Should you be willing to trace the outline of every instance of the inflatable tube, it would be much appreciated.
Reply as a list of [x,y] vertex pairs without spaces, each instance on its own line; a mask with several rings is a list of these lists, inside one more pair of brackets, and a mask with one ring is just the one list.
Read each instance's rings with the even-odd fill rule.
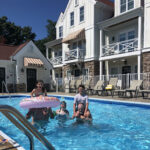
[[44,96],[40,97],[28,98],[23,99],[20,103],[20,107],[27,109],[33,108],[37,108],[50,107],[56,107],[60,105],[60,102],[58,98],[54,97],[42,97]]

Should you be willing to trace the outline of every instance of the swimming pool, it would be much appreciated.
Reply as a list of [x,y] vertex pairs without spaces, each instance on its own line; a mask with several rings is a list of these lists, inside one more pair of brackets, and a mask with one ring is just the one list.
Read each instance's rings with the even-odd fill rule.
[[[90,103],[90,111],[92,112],[93,120],[93,125],[87,124],[74,124],[75,120],[70,120],[63,124],[60,124],[57,120],[53,119],[47,124],[45,133],[41,128],[39,130],[57,150],[150,150],[150,126],[149,122],[150,118],[150,106],[144,106],[140,107],[137,105],[126,104],[120,105],[120,103],[112,103],[104,101],[98,102],[93,99]],[[1,120],[0,123],[0,129],[7,134],[16,141],[22,146],[26,149],[29,149],[29,143],[28,138],[21,133],[18,129],[1,114],[0,115]],[[25,115],[27,111],[19,107],[19,102],[24,97],[14,97],[10,99],[8,98],[0,98],[0,104],[7,104],[12,106],[16,108],[20,111]],[[72,116],[73,110],[73,97],[61,97],[60,99],[67,101],[67,107],[70,113],[70,116]],[[35,143],[35,150],[45,150],[44,146],[36,140]],[[59,109],[56,108],[52,110]]]

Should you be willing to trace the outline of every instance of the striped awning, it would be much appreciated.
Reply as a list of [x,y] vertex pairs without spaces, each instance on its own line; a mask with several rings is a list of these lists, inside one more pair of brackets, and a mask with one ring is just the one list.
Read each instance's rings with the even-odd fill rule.
[[85,39],[85,29],[81,29],[81,30],[76,31],[70,34],[65,38],[61,41],[64,43],[69,43],[69,41],[76,39]]
[[35,58],[31,58],[25,57],[24,60],[24,65],[25,67],[32,66],[43,67],[44,64],[43,63],[40,59]]

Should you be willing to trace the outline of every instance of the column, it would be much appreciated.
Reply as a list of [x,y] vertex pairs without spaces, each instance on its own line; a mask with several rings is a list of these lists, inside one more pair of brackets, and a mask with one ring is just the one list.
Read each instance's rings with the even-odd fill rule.
[[16,84],[19,84],[19,71],[18,64],[16,64]]
[[103,32],[101,28],[100,31],[100,59],[102,56],[102,45],[103,47],[102,43],[102,40]]
[[138,61],[137,59],[138,63],[138,67],[137,65],[138,71],[137,69],[138,75],[138,80],[140,80],[141,67],[141,55],[138,55],[137,57]]
[[[141,44],[142,30],[142,18],[140,15],[138,18],[138,50],[141,52]],[[138,57],[137,60],[138,58],[137,63],[138,61],[137,67],[138,65],[138,72],[137,70],[138,74],[138,80],[140,80],[141,66],[141,53],[137,56]]]
[[142,51],[141,50],[141,44],[142,30],[142,17],[140,15],[138,18],[138,50]]
[[100,61],[100,75],[99,73],[100,77],[100,80],[102,80],[102,79],[103,71],[102,73],[103,69],[102,61]]
[[46,58],[49,59],[49,54],[48,56],[49,52],[49,48],[46,48]]
[[107,80],[109,80],[109,62],[107,61],[105,61],[105,65],[106,71]]

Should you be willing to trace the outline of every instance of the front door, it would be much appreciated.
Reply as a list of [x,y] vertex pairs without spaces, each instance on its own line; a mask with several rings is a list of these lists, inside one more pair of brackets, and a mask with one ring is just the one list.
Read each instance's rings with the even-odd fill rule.
[[27,69],[27,92],[31,92],[35,87],[36,81],[36,69]]
[[0,92],[2,92],[2,82],[4,81],[5,83],[5,68],[0,68]]
[[131,73],[131,66],[125,66],[123,67],[122,68],[122,75],[123,73],[122,80],[122,88],[125,89],[129,87],[130,85],[130,78],[129,74]]

